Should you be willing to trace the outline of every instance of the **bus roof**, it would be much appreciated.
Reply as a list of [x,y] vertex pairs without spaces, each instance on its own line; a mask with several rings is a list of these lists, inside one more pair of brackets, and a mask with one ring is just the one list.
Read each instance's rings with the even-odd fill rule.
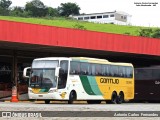
[[85,57],[47,57],[43,58],[39,58],[33,60],[35,61],[42,60],[71,60],[76,61],[87,62],[94,63],[109,64],[116,65],[120,65],[125,66],[123,65],[128,66],[134,66],[130,63],[126,63],[114,62],[109,62],[108,60],[104,59],[93,58]]
[[116,62],[109,62],[108,60],[104,59],[93,58],[85,57],[71,57],[73,61],[77,61],[86,62],[97,63],[106,64],[119,65],[132,66],[134,66],[130,63],[126,63]]
[[71,60],[71,58],[67,57],[44,57],[46,58],[41,58],[33,59],[37,61],[38,60]]
[[104,59],[93,58],[85,57],[70,57],[74,60],[82,60],[86,61],[84,60],[89,61],[96,61],[109,62],[108,60]]

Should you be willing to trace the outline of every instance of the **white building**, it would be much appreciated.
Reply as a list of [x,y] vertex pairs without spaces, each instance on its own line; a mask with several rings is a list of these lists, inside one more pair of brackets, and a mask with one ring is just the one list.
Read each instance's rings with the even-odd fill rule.
[[97,23],[109,23],[114,24],[125,25],[129,25],[130,23],[131,17],[132,16],[127,13],[118,11],[113,11],[115,12],[107,12],[101,13],[85,14],[76,16],[72,16],[73,18],[79,20],[92,22]]

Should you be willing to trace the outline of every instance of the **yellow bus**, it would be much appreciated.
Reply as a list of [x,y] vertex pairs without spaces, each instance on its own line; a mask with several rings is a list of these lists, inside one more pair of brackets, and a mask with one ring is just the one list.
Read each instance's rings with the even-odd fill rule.
[[[48,58],[41,58],[33,60],[31,68],[25,68],[23,73],[25,77],[29,77],[29,86],[28,91],[29,99],[44,100],[47,105],[53,100],[64,100],[71,104],[76,100],[85,100],[89,104],[98,104],[105,100],[107,104],[108,103],[119,104],[126,100],[134,99],[134,74],[133,65],[129,63],[123,63],[109,62],[108,60],[102,59],[91,58],[83,57],[52,57]],[[31,73],[30,76],[26,76],[27,69],[31,69]]]

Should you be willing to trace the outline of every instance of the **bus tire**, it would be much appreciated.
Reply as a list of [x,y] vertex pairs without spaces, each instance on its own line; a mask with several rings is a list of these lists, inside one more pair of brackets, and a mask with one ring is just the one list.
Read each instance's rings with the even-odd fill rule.
[[89,104],[93,104],[93,101],[91,100],[87,100],[88,105]]
[[111,98],[111,102],[112,104],[116,104],[117,100],[117,96],[116,92],[113,92]]
[[101,100],[97,100],[96,99],[95,104],[101,104]]
[[101,102],[101,100],[88,100],[87,103],[90,104],[100,104]]
[[45,104],[49,104],[50,102],[50,100],[45,100]]
[[76,94],[76,92],[75,91],[71,91],[69,97],[68,104],[73,104],[73,101],[77,99]]
[[117,97],[117,102],[116,100],[117,104],[120,104],[124,102],[124,96],[123,91],[122,93],[121,91]]

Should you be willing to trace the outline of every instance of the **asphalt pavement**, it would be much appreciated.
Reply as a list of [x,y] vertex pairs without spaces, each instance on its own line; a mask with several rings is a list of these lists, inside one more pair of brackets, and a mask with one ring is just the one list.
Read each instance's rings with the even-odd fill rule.
[[[104,119],[118,120],[120,119],[124,120],[143,119],[147,120],[156,119],[160,119],[160,103],[133,103],[113,104],[105,104],[105,101],[101,104],[88,104],[84,102],[76,102],[73,104],[67,104],[67,102],[53,102],[49,104],[44,104],[44,101],[28,102],[29,101],[14,103],[7,101],[9,102],[0,102],[0,115],[0,119],[10,119],[14,120],[21,119],[41,119],[39,120],[48,119],[64,119],[68,120],[73,119],[73,120],[82,119],[91,119],[95,120]],[[15,114],[11,117],[13,118],[4,116],[6,114],[6,110],[8,112],[15,112]],[[4,112],[3,115],[2,117],[2,112]]]

